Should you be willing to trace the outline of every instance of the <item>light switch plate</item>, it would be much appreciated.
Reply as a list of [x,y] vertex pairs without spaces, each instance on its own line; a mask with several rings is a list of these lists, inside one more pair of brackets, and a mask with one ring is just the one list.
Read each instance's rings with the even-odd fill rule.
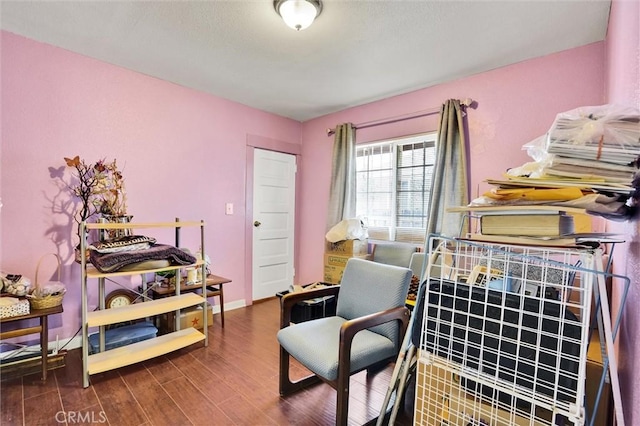
[[233,215],[233,203],[226,203],[225,206],[225,211],[226,215]]

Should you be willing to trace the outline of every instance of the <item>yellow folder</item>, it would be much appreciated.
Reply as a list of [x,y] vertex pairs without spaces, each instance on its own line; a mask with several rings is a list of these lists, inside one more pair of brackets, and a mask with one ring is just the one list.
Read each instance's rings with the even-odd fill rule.
[[569,187],[565,188],[553,188],[549,189],[527,188],[495,189],[495,188],[483,195],[489,198],[497,200],[516,200],[539,201],[560,201],[577,199],[583,196],[582,191],[578,188]]

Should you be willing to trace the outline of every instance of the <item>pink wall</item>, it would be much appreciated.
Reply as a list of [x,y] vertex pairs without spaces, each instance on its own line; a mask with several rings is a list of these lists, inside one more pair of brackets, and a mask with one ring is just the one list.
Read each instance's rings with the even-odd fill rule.
[[[176,216],[184,220],[205,220],[207,224],[205,247],[212,260],[215,273],[232,278],[234,283],[225,288],[225,301],[251,300],[251,284],[245,278],[245,205],[247,144],[250,134],[289,144],[300,145],[300,123],[101,62],[2,31],[2,86],[1,194],[2,198],[0,269],[33,277],[38,258],[49,251],[60,254],[64,261],[63,279],[70,289],[64,300],[64,315],[52,319],[50,336],[71,337],[80,326],[79,265],[72,262],[72,249],[76,242],[68,240],[76,231],[67,209],[60,211],[60,203],[70,200],[67,192],[59,189],[53,176],[65,169],[63,158],[78,155],[92,162],[102,158],[116,158],[124,169],[130,212],[138,222],[173,221]],[[197,251],[199,241],[196,234],[185,232],[181,245]],[[235,215],[226,216],[224,207],[226,202],[234,203]],[[174,239],[169,232],[166,243]]]
[[[625,423],[633,425],[640,423],[640,372],[635,361],[640,357],[640,313],[637,308],[640,304],[640,229],[638,222],[626,223],[616,223],[608,222],[608,228],[613,232],[620,232],[628,237],[628,243],[617,248],[614,254],[614,272],[631,278],[631,284],[623,315],[619,341],[619,361],[621,392],[624,401]],[[606,43],[606,102],[633,107],[640,109],[640,2],[627,0],[613,0]],[[615,304],[619,305],[621,295],[617,290],[613,296]],[[620,290],[615,285],[613,289]]]
[[[343,122],[359,123],[399,116],[440,107],[441,103],[448,98],[471,98],[477,101],[479,107],[468,111],[470,155],[471,189],[473,197],[487,189],[484,179],[500,177],[503,171],[531,160],[521,148],[526,143],[545,133],[558,113],[586,105],[600,105],[603,101],[604,71],[604,43],[596,43],[587,46],[501,68],[466,78],[332,114],[303,123],[303,159],[307,159],[303,170],[303,196],[301,208],[302,232],[300,250],[299,282],[309,282],[322,278],[324,227],[327,209],[333,138],[326,136],[326,129]],[[427,117],[357,131],[357,142],[365,142],[437,130],[437,114]]]
[[[69,285],[69,294],[65,299],[65,315],[53,321],[51,336],[70,337],[79,327],[79,268],[71,259],[73,225],[66,212],[55,211],[60,202],[68,199],[55,184],[52,174],[64,165],[63,156],[80,155],[90,161],[115,158],[125,167],[130,211],[140,221],[166,221],[177,217],[208,222],[206,242],[216,273],[231,277],[235,283],[228,288],[227,301],[251,299],[247,260],[247,210],[247,177],[248,140],[272,140],[281,146],[302,145],[300,155],[297,280],[298,284],[321,279],[332,140],[325,131],[342,122],[362,123],[437,108],[447,98],[473,98],[479,104],[468,112],[472,196],[488,188],[482,181],[529,160],[521,146],[547,131],[556,114],[576,107],[613,102],[640,107],[638,35],[639,6],[637,1],[614,0],[607,43],[596,43],[328,115],[303,124],[110,65],[4,32],[2,36],[0,188],[3,206],[0,217],[0,270],[31,274],[39,257],[46,252],[58,252],[65,260],[63,278]],[[623,381],[628,425],[639,419],[640,379],[629,360],[640,356],[638,316],[634,309],[627,309],[621,344],[621,366],[627,374]],[[358,142],[363,142],[436,130],[436,115],[357,132]],[[618,225],[634,236],[634,242],[616,258],[616,266],[635,278],[629,304],[637,307],[640,257],[636,225]],[[225,216],[224,203],[234,202],[236,215]],[[183,245],[196,247],[195,238],[185,236]]]

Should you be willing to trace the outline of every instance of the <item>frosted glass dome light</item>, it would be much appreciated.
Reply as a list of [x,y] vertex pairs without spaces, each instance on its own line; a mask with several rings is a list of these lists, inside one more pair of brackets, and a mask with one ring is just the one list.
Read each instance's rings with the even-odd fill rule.
[[290,27],[298,31],[308,28],[320,13],[322,9],[322,3],[318,0],[274,0],[274,6],[279,15],[283,18],[284,22]]

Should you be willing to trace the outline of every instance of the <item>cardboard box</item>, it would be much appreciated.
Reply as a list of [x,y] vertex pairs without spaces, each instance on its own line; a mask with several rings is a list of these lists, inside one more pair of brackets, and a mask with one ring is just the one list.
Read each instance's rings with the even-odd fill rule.
[[[184,329],[189,327],[193,327],[199,330],[203,329],[203,325],[202,309],[200,305],[188,308],[182,309],[180,315],[180,328]],[[162,334],[173,332],[175,328],[173,319],[168,320],[174,316],[166,313],[159,316],[159,328]],[[213,324],[213,317],[212,306],[208,304],[208,312],[207,323],[209,327]]]
[[339,284],[341,280],[347,262],[350,258],[355,257],[367,260],[371,260],[371,255],[368,254],[356,256],[346,256],[331,254],[325,254],[324,259],[324,271],[323,282],[334,284]]
[[334,243],[325,240],[325,253],[343,256],[350,256],[348,257],[364,255],[368,254],[368,240],[345,240]]
[[[192,327],[201,330],[203,329],[203,325],[202,306],[197,306],[181,310],[180,319],[180,325],[181,329]],[[212,307],[210,304],[207,304],[207,310],[208,314],[207,319],[207,325],[211,326],[213,322],[213,318]]]
[[[595,408],[595,402],[601,381],[603,370],[603,360],[598,332],[594,330],[588,349],[587,357],[585,390],[586,402],[586,411],[590,422]],[[597,406],[597,410],[595,416],[594,425],[606,425],[613,424],[613,418],[611,385],[610,380],[605,380],[601,396]]]
[[324,266],[323,281],[332,284],[339,284],[341,280],[344,269],[343,267],[339,267],[335,266],[326,265]]
[[[500,408],[497,404],[491,404],[466,392],[466,388],[461,383],[460,377],[449,369],[441,367],[441,365],[451,365],[446,361],[442,360],[436,363],[428,364],[421,358],[418,363],[417,373],[416,404],[414,424],[419,425],[438,425],[457,426],[480,425],[503,426],[542,426],[549,423],[544,422]],[[437,361],[438,357],[433,356]]]
[[[525,416],[516,416],[511,419],[511,413],[489,404],[479,399],[475,399],[461,386],[459,377],[455,374],[434,364],[428,365],[421,360],[418,364],[417,388],[418,404],[415,415],[417,421],[413,424],[442,424],[466,426],[469,422],[469,413],[475,413],[476,417],[490,419],[493,425],[529,425],[529,419]],[[586,399],[586,412],[590,422],[593,415],[594,406],[603,370],[599,338],[595,332],[589,347],[586,369],[585,393]],[[602,393],[595,416],[594,425],[607,425],[612,424],[611,383],[605,380]],[[546,419],[543,423],[534,420],[533,425],[546,424],[552,414],[545,410],[539,410],[536,414],[540,419]],[[436,418],[437,422],[430,421]]]
[[[576,273],[571,284],[573,288],[566,286],[562,290],[566,292],[570,291],[568,300],[569,302],[568,307],[578,318],[582,317],[584,310],[582,298],[586,297],[585,292],[586,291],[581,282],[581,273]],[[605,274],[604,279],[607,298],[611,305],[612,295],[612,289],[613,281],[611,276]],[[591,300],[591,320],[593,323],[597,311],[596,306],[597,301],[594,295]],[[606,269],[609,259],[609,254],[604,253],[602,257],[602,271]],[[597,279],[593,284],[594,287],[598,286]],[[599,342],[595,342],[598,346],[599,349]]]

